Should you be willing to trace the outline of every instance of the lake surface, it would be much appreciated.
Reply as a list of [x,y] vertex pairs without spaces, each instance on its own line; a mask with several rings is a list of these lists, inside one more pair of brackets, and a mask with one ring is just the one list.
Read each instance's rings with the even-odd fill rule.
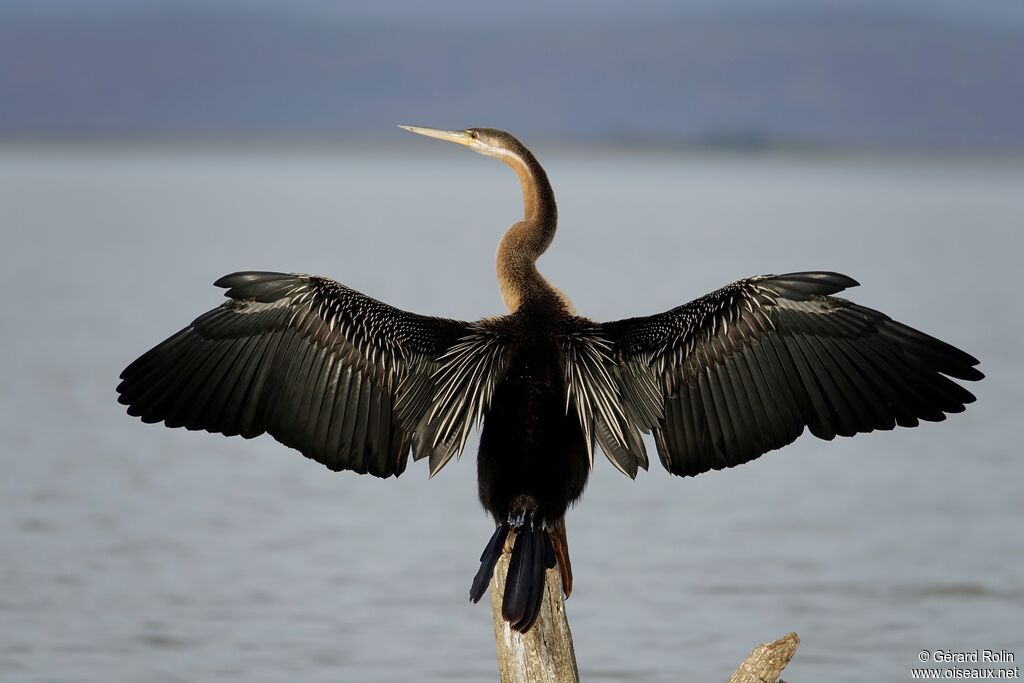
[[[492,268],[497,239],[519,213],[518,185],[506,168],[460,150],[411,140],[408,152],[304,154],[0,150],[2,333],[0,525],[0,670],[5,681],[475,681],[496,679],[490,610],[465,599],[491,524],[475,499],[475,439],[462,458],[428,482],[425,464],[414,462],[398,481],[333,473],[264,437],[250,441],[151,426],[125,416],[113,390],[125,364],[221,300],[212,280],[240,268],[322,273],[399,307],[469,320],[501,311]],[[850,297],[960,346],[982,359],[988,379],[972,388],[980,402],[944,423],[826,443],[809,437],[740,468],[679,480],[657,464],[631,482],[599,457],[587,494],[567,518],[576,583],[568,608],[583,680],[723,681],[754,645],[796,630],[804,641],[785,678],[795,681],[907,680],[921,649],[1009,649],[1024,658],[1024,463],[1019,426],[1024,397],[1024,315],[1019,284],[1024,212],[1024,166],[1010,162],[542,154],[560,199],[560,234],[539,267],[587,315],[603,320],[656,312],[690,300],[743,275],[811,269],[838,270],[863,283]]]

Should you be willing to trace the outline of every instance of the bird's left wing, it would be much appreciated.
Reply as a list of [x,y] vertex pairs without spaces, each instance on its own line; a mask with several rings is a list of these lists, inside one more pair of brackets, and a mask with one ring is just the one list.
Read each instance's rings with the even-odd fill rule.
[[[975,397],[948,377],[974,381],[984,376],[974,367],[979,362],[959,349],[895,321],[881,313],[831,295],[858,283],[845,276],[827,272],[807,272],[742,279],[692,302],[661,314],[604,323],[597,332],[611,347],[625,409],[638,416],[640,427],[652,427],[662,463],[672,473],[685,476],[741,464],[794,441],[807,426],[815,436],[826,439],[944,419],[946,413],[961,412]],[[653,383],[658,388],[654,397],[649,389]]]
[[411,447],[415,458],[429,457],[432,475],[463,447],[469,427],[480,418],[502,363],[501,343],[485,326],[402,311],[323,277],[270,272],[239,272],[223,277],[214,284],[226,288],[228,300],[134,361],[121,375],[118,400],[143,421],[252,438],[265,432],[333,470],[347,469],[383,477],[402,473]]

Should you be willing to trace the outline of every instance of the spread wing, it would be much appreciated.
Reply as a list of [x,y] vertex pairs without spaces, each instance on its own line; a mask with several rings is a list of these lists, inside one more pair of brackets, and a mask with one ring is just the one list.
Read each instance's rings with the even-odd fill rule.
[[[494,340],[476,324],[406,313],[328,279],[313,276],[263,272],[240,272],[221,278],[215,285],[226,288],[229,299],[133,362],[121,375],[118,400],[143,421],[252,438],[265,432],[333,470],[348,470],[385,477],[403,472],[411,449],[416,459],[429,457],[432,474],[462,448],[470,425],[478,419],[490,396],[479,396],[478,385],[494,384],[502,355],[493,351]],[[460,370],[464,363],[476,369],[471,382]]]
[[[600,331],[612,346],[623,402],[641,428],[652,427],[662,463],[671,473],[686,476],[741,464],[794,441],[806,427],[820,439],[917,425],[919,420],[941,421],[947,413],[961,412],[975,396],[950,379],[981,380],[977,359],[943,342],[893,320],[883,314],[832,295],[858,283],[845,276],[827,272],[806,272],[743,279],[694,301],[661,314],[604,323]],[[653,382],[658,387],[654,397],[645,389]]]

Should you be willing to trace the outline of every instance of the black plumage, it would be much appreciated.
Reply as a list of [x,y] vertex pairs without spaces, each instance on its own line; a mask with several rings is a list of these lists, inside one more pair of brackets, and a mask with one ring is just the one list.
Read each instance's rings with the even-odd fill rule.
[[524,191],[524,219],[505,232],[497,258],[498,281],[510,313],[470,323],[404,312],[322,277],[268,272],[238,272],[217,280],[229,299],[127,366],[121,376],[118,400],[143,421],[250,438],[266,433],[330,468],[386,477],[403,473],[409,456],[428,460],[431,476],[462,450],[473,427],[483,425],[478,458],[479,496],[497,524],[470,589],[473,602],[482,598],[500,555],[512,548],[501,612],[514,630],[527,631],[538,618],[547,569],[557,566],[567,595],[573,586],[563,516],[584,491],[597,444],[615,467],[631,478],[649,465],[642,433],[653,433],[660,460],[669,473],[684,476],[735,466],[794,441],[806,428],[822,440],[938,420],[963,410],[975,397],[954,380],[979,381],[978,360],[952,346],[835,295],[858,283],[835,272],[807,272],[746,278],[665,313],[601,324],[576,315],[567,299],[538,273],[534,264],[553,239],[558,214],[547,177],[531,153],[509,134],[489,129],[453,131],[411,130],[457,142],[501,160],[516,170]]
[[651,426],[664,466],[674,474],[690,475],[740,464],[794,441],[806,427],[823,440],[900,426],[915,427],[919,420],[939,421],[975,400],[972,394],[948,378],[981,380],[976,359],[945,343],[896,322],[878,312],[830,295],[858,283],[837,273],[818,272],[744,279],[695,301],[659,315],[605,323],[600,328],[614,344],[618,361],[646,357],[664,385],[664,416]]
[[396,418],[394,405],[406,386],[419,382],[430,385],[440,357],[466,330],[466,324],[402,312],[329,280],[305,275],[255,272],[228,275],[214,283],[227,289],[228,302],[197,318],[192,324],[139,358],[123,371],[118,391],[130,414],[149,422],[252,438],[265,432],[333,470],[347,469],[383,477],[400,474],[405,468],[413,432],[429,428],[419,424],[430,405],[431,391],[412,398],[401,419]]

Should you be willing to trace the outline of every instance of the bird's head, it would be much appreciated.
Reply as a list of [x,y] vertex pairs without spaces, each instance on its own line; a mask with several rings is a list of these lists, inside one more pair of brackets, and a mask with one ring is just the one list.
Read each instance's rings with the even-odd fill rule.
[[471,128],[463,130],[447,130],[404,125],[398,126],[414,133],[455,143],[465,146],[479,153],[501,159],[510,156],[521,156],[523,148],[522,144],[512,135],[504,131],[487,128]]

